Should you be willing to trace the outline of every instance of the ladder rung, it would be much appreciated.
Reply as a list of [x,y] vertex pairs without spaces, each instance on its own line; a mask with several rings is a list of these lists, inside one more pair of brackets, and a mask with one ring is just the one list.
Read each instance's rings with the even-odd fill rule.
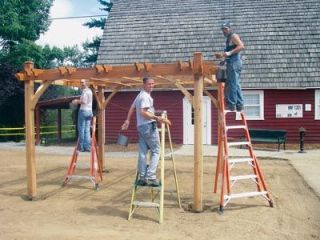
[[159,190],[160,192],[161,188],[161,185],[156,187],[155,186],[143,185],[139,185],[136,183],[135,182],[135,186],[139,188],[151,188],[155,190]]
[[230,180],[232,181],[243,180],[249,179],[253,179],[257,178],[257,175],[252,174],[250,175],[244,175],[234,176],[230,176]]
[[91,176],[87,176],[75,175],[71,175],[70,177],[70,175],[66,177],[69,179],[76,179],[74,180],[86,179],[91,180],[95,178]]
[[226,126],[227,131],[228,130],[233,129],[246,129],[246,126],[244,125],[233,125],[229,126]]
[[232,111],[230,110],[226,110],[225,108],[224,113],[236,112],[236,110]]
[[248,141],[245,141],[241,142],[229,142],[227,143],[229,147],[230,146],[237,146],[244,145],[248,145],[251,143]]
[[89,169],[90,168],[90,164],[86,163],[76,163],[76,167],[79,169]]
[[160,206],[160,204],[159,203],[151,202],[134,201],[133,201],[132,204],[133,205],[139,207],[154,208],[159,208]]
[[231,158],[233,159],[229,159],[228,162],[232,164],[235,163],[248,162],[252,162],[253,160],[253,158]]
[[267,191],[263,191],[259,192],[250,192],[238,193],[229,195],[225,195],[224,198],[227,199],[241,198],[244,197],[252,197],[256,196],[265,195],[267,194]]

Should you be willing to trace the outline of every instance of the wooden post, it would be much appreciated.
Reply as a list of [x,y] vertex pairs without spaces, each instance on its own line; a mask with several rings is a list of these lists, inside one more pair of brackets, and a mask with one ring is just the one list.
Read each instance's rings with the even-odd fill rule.
[[[27,184],[28,198],[32,201],[36,196],[36,174],[35,151],[35,146],[34,125],[35,127],[34,120],[34,108],[32,102],[34,94],[34,82],[30,80],[25,80],[25,114],[26,140],[25,138],[26,144],[26,155],[27,177]],[[33,62],[26,62],[24,66],[25,71],[33,69]]]
[[62,125],[61,110],[60,108],[56,110],[58,111],[57,114],[57,125],[58,123],[57,128],[57,141],[60,143],[62,139],[62,130],[61,132],[62,128],[61,125]]
[[[159,223],[163,223],[163,213],[164,209],[163,208],[164,200],[164,196],[165,174],[164,175],[165,167],[165,163],[164,159],[165,151],[165,125],[163,122],[161,125],[161,133],[160,140],[161,138],[160,147],[160,162],[160,168],[161,172],[160,175],[161,183],[160,204]],[[166,118],[167,114],[165,110],[161,115],[162,118]]]
[[195,53],[194,56],[194,100],[194,113],[195,117],[194,134],[194,190],[193,207],[193,211],[198,212],[203,211],[202,200],[203,178],[203,122],[202,118],[203,108],[202,104],[203,90],[203,76],[202,74],[203,70],[202,53]]
[[40,108],[38,105],[36,108],[36,145],[39,145],[40,143]]
[[[98,153],[100,163],[100,167],[101,165],[103,171],[105,171],[105,155],[104,157],[105,148],[104,150],[105,144],[105,116],[104,118],[105,113],[105,109],[99,107],[98,110]],[[103,89],[102,87],[98,87],[98,93],[99,101],[102,103],[104,103],[105,99]]]

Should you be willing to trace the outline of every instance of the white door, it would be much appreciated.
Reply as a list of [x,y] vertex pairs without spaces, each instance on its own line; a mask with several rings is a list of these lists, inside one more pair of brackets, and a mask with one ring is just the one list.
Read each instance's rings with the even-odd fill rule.
[[[194,112],[192,107],[190,103],[187,99],[188,98],[184,98],[183,101],[183,144],[194,144]],[[211,144],[211,102],[209,97],[207,96],[203,96],[203,144]]]

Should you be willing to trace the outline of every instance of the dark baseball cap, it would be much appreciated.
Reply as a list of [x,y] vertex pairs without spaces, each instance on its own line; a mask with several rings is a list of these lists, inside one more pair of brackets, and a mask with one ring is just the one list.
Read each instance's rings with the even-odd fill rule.
[[228,21],[225,21],[223,24],[222,22],[221,29],[227,28],[231,28],[231,23]]

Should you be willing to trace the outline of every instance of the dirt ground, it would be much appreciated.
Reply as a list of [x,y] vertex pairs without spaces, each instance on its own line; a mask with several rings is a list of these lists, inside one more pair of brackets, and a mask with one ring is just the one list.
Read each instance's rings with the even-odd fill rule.
[[[173,174],[170,161],[166,160],[164,224],[158,224],[158,215],[155,209],[138,208],[131,221],[127,221],[132,185],[135,175],[136,158],[107,158],[107,173],[104,173],[104,179],[98,191],[93,190],[92,184],[87,180],[75,181],[64,187],[61,187],[71,155],[61,155],[37,153],[37,173],[38,201],[26,201],[26,182],[25,153],[23,149],[13,150],[0,150],[0,233],[0,240],[25,239],[78,239],[182,239],[186,240],[229,239],[305,239],[320,239],[320,204],[319,197],[310,189],[302,178],[286,160],[260,159],[260,164],[275,204],[274,208],[269,207],[266,200],[259,198],[245,198],[231,201],[227,206],[222,216],[217,211],[219,203],[219,194],[213,194],[212,190],[215,164],[215,158],[204,157],[203,199],[204,211],[200,213],[194,213],[188,210],[188,206],[193,200],[193,157],[176,156],[177,171],[183,210],[177,208]],[[240,190],[254,185],[238,183],[235,188]],[[243,164],[232,171],[245,172],[247,167]],[[88,162],[88,155],[80,157],[80,162]],[[80,173],[89,171],[78,169]]]

